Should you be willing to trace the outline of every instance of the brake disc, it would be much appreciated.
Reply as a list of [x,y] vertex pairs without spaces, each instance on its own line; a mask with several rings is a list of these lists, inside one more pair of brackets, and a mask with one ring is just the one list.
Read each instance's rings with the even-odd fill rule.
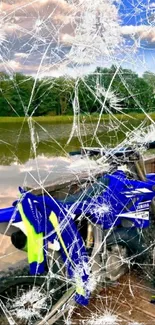
[[105,276],[106,278],[112,280],[110,281],[115,281],[121,277],[121,276],[127,272],[128,267],[126,258],[128,257],[127,248],[119,245],[112,245],[109,250],[108,248],[106,253],[105,270]]

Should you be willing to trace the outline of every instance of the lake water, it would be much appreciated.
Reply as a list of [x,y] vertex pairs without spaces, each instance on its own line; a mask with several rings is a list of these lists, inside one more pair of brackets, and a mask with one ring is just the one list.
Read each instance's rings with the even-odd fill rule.
[[[41,180],[44,184],[45,181],[51,182],[60,177],[67,177],[70,172],[76,173],[77,169],[82,168],[81,162],[77,165],[73,158],[68,157],[68,152],[78,150],[82,146],[98,146],[97,141],[93,137],[96,126],[96,123],[91,123],[80,126],[80,131],[75,128],[72,139],[68,145],[67,142],[71,134],[73,125],[69,124],[54,124],[49,123],[35,124],[35,129],[30,130],[27,124],[15,123],[4,123],[0,123],[0,207],[4,207],[11,204],[13,200],[15,200],[18,194],[18,186],[25,186],[33,184],[37,187]],[[125,129],[116,124],[111,125],[110,122],[106,124],[102,122],[98,129],[97,135],[102,144],[112,146],[119,143],[125,136]]]

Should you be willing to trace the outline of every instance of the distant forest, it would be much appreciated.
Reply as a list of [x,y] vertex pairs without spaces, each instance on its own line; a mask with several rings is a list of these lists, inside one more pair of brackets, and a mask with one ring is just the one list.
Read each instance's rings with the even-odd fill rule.
[[52,77],[35,80],[33,77],[24,75],[19,73],[16,73],[11,76],[3,72],[0,72],[0,116],[30,116],[32,113],[34,116],[51,115],[73,115],[74,112],[80,109],[81,114],[96,114],[103,110],[103,113],[111,112],[116,113],[120,112],[121,110],[125,112],[142,112],[142,108],[147,112],[155,112],[155,74],[148,71],[146,71],[141,78],[134,72],[128,69],[119,68],[118,72],[116,66],[111,66],[111,68],[97,68],[94,73],[87,75],[82,78],[74,79],[67,77],[52,78]]

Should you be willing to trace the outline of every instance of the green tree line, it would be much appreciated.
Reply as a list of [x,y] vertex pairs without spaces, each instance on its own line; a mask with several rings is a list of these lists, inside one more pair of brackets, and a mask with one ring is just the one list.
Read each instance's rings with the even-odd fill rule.
[[[119,111],[130,112],[135,111],[140,113],[143,109],[147,112],[155,112],[155,74],[148,71],[146,71],[141,78],[134,72],[128,69],[121,68],[118,70],[115,66],[111,66],[111,68],[97,68],[93,73],[81,78],[75,79],[67,77],[52,78],[52,77],[35,80],[32,76],[27,76],[20,73],[16,73],[11,76],[3,72],[0,72],[0,116],[30,116],[31,114],[35,116],[50,115],[73,115],[73,103],[77,102],[81,113],[86,114],[98,113],[102,110],[103,113],[111,112],[116,113]],[[75,96],[77,97],[75,102]]]

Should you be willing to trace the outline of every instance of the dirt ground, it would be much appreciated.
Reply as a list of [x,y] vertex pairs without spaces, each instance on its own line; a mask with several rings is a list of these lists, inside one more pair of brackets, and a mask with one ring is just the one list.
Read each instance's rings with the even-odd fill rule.
[[128,273],[122,277],[119,281],[111,286],[103,288],[97,296],[92,298],[90,302],[89,306],[81,308],[77,308],[74,312],[72,320],[72,325],[84,325],[82,324],[91,325],[146,325],[155,325],[155,305],[150,302],[152,295],[155,295],[155,290],[142,278],[135,273],[130,274]]

